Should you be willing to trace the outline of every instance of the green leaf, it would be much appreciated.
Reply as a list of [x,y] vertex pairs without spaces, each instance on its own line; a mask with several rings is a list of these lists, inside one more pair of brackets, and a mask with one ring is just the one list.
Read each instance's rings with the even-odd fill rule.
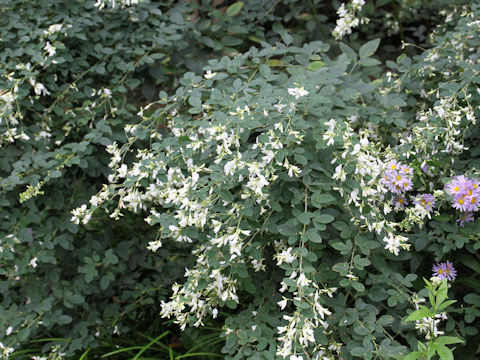
[[454,360],[453,354],[451,350],[445,346],[436,342],[434,342],[436,349],[437,353],[440,357],[441,360]]
[[81,304],[85,302],[85,298],[81,295],[77,294],[75,294],[70,297],[69,296],[69,301],[77,305]]
[[464,301],[469,304],[475,304],[480,303],[480,296],[476,294],[470,293],[464,297]]
[[349,57],[354,60],[356,60],[357,56],[357,55],[353,49],[346,44],[340,41],[339,46],[342,52],[346,54]]
[[17,335],[17,340],[19,341],[23,341],[27,340],[27,339],[30,334],[30,330],[29,328],[25,328],[21,330],[20,330]]
[[125,82],[128,87],[133,88],[138,87],[136,86],[140,85],[141,81],[137,79],[132,78],[132,79],[125,80],[127,81]]
[[437,305],[437,310],[442,310],[447,307],[456,302],[456,300],[449,300],[447,301],[446,301],[442,303]]
[[358,357],[362,357],[362,358],[368,354],[368,352],[365,348],[357,346],[357,347],[352,348],[350,351],[351,354]]
[[431,311],[427,308],[423,306],[419,309],[413,312],[407,317],[405,321],[413,321],[420,320],[424,318],[432,317],[433,315]]
[[227,9],[226,14],[228,17],[232,17],[236,15],[240,12],[244,5],[245,4],[241,1],[240,1],[230,5]]
[[343,263],[339,263],[335,264],[332,268],[333,271],[338,272],[341,274],[339,275],[345,276],[348,272],[348,264],[344,262]]
[[67,324],[71,322],[73,320],[72,317],[71,317],[67,315],[62,315],[57,319],[57,323],[61,325]]
[[371,58],[363,58],[358,61],[358,64],[364,67],[365,67],[373,66],[378,65],[382,63],[378,60]]
[[290,45],[293,40],[293,37],[285,31],[282,31],[280,34],[282,40],[287,46]]
[[422,356],[422,353],[418,351],[413,351],[415,352],[412,352],[402,359],[405,360],[415,360],[419,359],[420,356]]
[[363,284],[358,282],[352,282],[351,284],[354,289],[359,292],[361,292],[365,291],[365,288]]
[[369,298],[374,301],[377,302],[385,300],[388,296],[388,294],[384,287],[378,285],[374,285],[373,287],[369,289],[368,294]]
[[377,320],[377,324],[383,326],[385,326],[393,323],[394,319],[394,317],[390,315],[383,315]]
[[358,334],[359,335],[364,336],[370,333],[370,331],[363,325],[365,324],[360,324],[356,323],[358,324],[354,325],[354,332]]
[[336,219],[332,216],[328,214],[322,214],[314,217],[315,221],[319,222],[323,224],[331,223],[331,222],[335,220]]
[[189,104],[194,107],[201,107],[202,103],[200,98],[196,97],[193,97],[193,96],[189,98]]
[[327,64],[322,61],[313,61],[308,64],[307,69],[311,71],[315,71],[325,66]]
[[260,73],[263,77],[268,78],[270,76],[271,72],[271,70],[268,65],[264,64],[261,64],[259,67],[259,71]]
[[309,224],[312,216],[312,214],[308,212],[304,212],[306,213],[301,213],[295,217],[302,223],[302,224],[307,225]]
[[457,257],[457,260],[459,260],[459,261],[474,271],[478,274],[480,274],[480,262],[476,260],[473,256],[465,254],[462,254]]
[[452,218],[450,215],[443,214],[439,214],[441,215],[434,216],[433,219],[437,221],[442,223],[449,222],[453,219]]
[[61,177],[62,173],[60,170],[55,170],[50,173],[50,178],[57,178]]
[[337,201],[336,200],[336,199],[333,195],[326,193],[318,193],[318,192],[313,195],[311,201],[319,204],[326,204]]
[[306,234],[309,240],[315,243],[320,243],[322,242],[322,238],[321,236],[316,229],[312,228],[308,230],[307,230]]
[[362,258],[357,256],[354,258],[354,262],[355,264],[360,266],[363,267],[369,266],[371,263],[367,258]]
[[441,336],[435,339],[435,343],[437,343],[445,345],[460,343],[461,343],[465,342],[461,339],[457,337],[449,336]]
[[233,46],[237,46],[243,43],[243,42],[242,38],[234,36],[226,36],[221,39],[222,44],[233,47]]
[[380,39],[375,39],[366,43],[360,48],[359,53],[361,59],[366,58],[372,55],[377,49],[380,43]]

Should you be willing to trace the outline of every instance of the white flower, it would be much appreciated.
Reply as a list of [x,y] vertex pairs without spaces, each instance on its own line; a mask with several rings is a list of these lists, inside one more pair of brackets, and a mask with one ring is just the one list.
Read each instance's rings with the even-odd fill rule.
[[344,170],[342,165],[337,165],[336,170],[335,168],[335,173],[333,174],[332,179],[336,180],[340,180],[342,182],[346,181],[346,174]]
[[297,284],[299,288],[306,286],[308,286],[311,281],[312,280],[307,279],[304,273],[301,273],[298,278],[297,280]]
[[40,83],[36,83],[34,86],[34,91],[36,95],[40,95],[44,96],[46,95],[50,95],[50,92],[46,89],[44,85]]
[[288,249],[281,252],[276,256],[277,258],[277,265],[281,265],[283,262],[292,263],[296,258],[296,256],[291,253],[293,250],[292,246],[291,248],[290,246]]
[[363,6],[365,4],[365,0],[352,0],[352,4],[358,6]]
[[293,96],[297,99],[300,97],[305,96],[309,94],[308,90],[307,92],[303,87],[298,88],[298,87],[296,88],[290,88],[288,89],[288,93]]
[[87,224],[90,219],[91,215],[87,210],[87,208],[85,204],[84,204],[70,212],[73,214],[72,219],[70,220],[76,224],[80,224],[81,221],[83,224]]
[[103,200],[99,197],[95,195],[93,195],[89,201],[89,203],[93,206],[97,206],[103,202]]
[[51,43],[47,41],[47,42],[43,49],[47,51],[49,55],[50,56],[54,56],[56,52],[56,48],[50,44]]
[[217,73],[215,72],[211,73],[213,72],[210,70],[208,70],[204,75],[205,79],[210,79],[214,77]]
[[125,178],[128,172],[128,169],[126,164],[122,164],[117,170],[118,176],[120,178]]
[[152,251],[155,252],[161,247],[162,247],[162,245],[161,241],[157,240],[155,241],[150,241],[148,244],[147,249]]
[[280,306],[281,310],[283,310],[286,306],[288,302],[288,299],[284,297],[282,298],[284,299],[276,303]]
[[38,267],[37,266],[37,257],[35,257],[31,259],[29,263],[31,267],[32,266],[34,268]]
[[315,309],[322,319],[324,319],[325,315],[330,316],[332,314],[331,311],[330,311],[322,306],[321,304],[317,303],[315,305]]

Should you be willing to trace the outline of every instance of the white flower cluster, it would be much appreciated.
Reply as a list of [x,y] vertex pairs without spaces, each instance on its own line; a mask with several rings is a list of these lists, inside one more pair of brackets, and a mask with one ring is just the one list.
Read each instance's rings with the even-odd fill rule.
[[[161,301],[161,316],[169,318],[173,316],[176,323],[180,324],[182,331],[190,321],[194,321],[193,325],[197,327],[203,325],[202,319],[211,313],[214,318],[218,315],[217,307],[220,300],[224,302],[231,300],[238,304],[239,300],[236,294],[237,287],[236,280],[223,274],[221,268],[211,269],[204,255],[200,255],[197,260],[196,268],[191,270],[187,269],[185,275],[188,280],[184,285],[175,284],[172,288],[173,291],[172,300],[168,302]],[[206,278],[209,281],[204,285]],[[202,253],[206,250],[202,248]]]
[[[432,317],[425,317],[420,320],[416,320],[415,328],[421,333],[425,333],[425,339],[430,340],[432,336],[437,337],[444,334],[444,331],[440,331],[438,328],[439,323],[443,320],[449,319],[444,311],[440,313],[436,314]],[[425,299],[417,296],[419,295],[415,295],[410,299],[413,304],[417,310],[420,308],[420,304],[425,302]],[[433,277],[432,280],[436,280]]]
[[101,10],[106,7],[106,8],[110,8],[114,9],[118,7],[121,7],[122,9],[139,4],[142,0],[97,0],[94,6]]
[[385,236],[383,240],[386,244],[385,249],[389,250],[392,253],[398,256],[400,251],[400,248],[405,250],[409,250],[411,244],[407,243],[408,239],[407,237],[399,235],[394,234],[390,231],[387,236]]
[[[18,126],[23,116],[16,111],[16,94],[18,91],[18,85],[15,83],[10,89],[6,90],[0,91],[0,112],[3,114],[0,118],[0,149],[4,144],[13,143],[17,139],[28,140],[31,138],[22,131],[19,131]],[[12,77],[8,77],[8,80],[13,82],[14,80]]]
[[0,341],[0,354],[2,355],[2,359],[8,360],[6,359],[8,359],[10,355],[15,349],[11,347],[6,346],[2,343]]
[[[310,352],[316,355],[318,359],[333,359],[333,355],[328,356],[325,348],[321,345],[317,344],[314,336],[314,332],[319,326],[326,333],[329,326],[326,318],[331,315],[331,311],[322,305],[322,297],[326,295],[332,297],[337,288],[326,288],[322,289],[314,282],[307,279],[304,273],[293,272],[289,279],[296,279],[298,290],[293,293],[293,299],[283,298],[278,304],[283,311],[290,301],[294,307],[294,303],[308,304],[308,309],[314,314],[313,318],[305,317],[298,308],[290,315],[284,315],[283,319],[287,321],[286,325],[277,327],[280,342],[277,348],[277,355],[286,358],[294,353],[294,344],[299,344],[305,349],[313,347],[315,348]],[[339,352],[342,344],[332,343],[328,350],[331,351]]]
[[[322,305],[324,296],[332,297],[337,288],[323,288],[318,284],[312,280],[310,275],[306,275],[303,269],[303,255],[294,253],[292,247],[287,246],[284,241],[276,240],[275,245],[276,253],[274,257],[277,261],[277,265],[288,264],[293,267],[293,271],[287,271],[288,279],[284,279],[281,284],[280,292],[284,293],[289,287],[286,282],[295,284],[295,290],[292,292],[293,298],[283,296],[281,301],[277,303],[281,310],[284,310],[290,302],[295,311],[288,315],[284,315],[283,319],[287,321],[286,325],[277,327],[279,335],[279,344],[277,347],[277,355],[285,358],[291,355],[290,359],[295,357],[302,358],[302,356],[294,354],[295,348],[295,344],[300,344],[303,349],[315,348],[311,352],[318,355],[317,359],[331,359],[331,357],[327,356],[324,348],[316,343],[314,336],[314,330],[320,327],[325,333],[329,326],[326,318],[332,314],[329,309]],[[296,304],[308,305],[308,310],[314,315],[306,318]]]
[[[290,123],[279,122],[255,138],[255,142],[241,149],[241,140],[243,128],[215,122],[204,114],[205,120],[196,127],[187,131],[177,118],[177,113],[173,110],[169,123],[170,131],[178,137],[189,139],[181,146],[168,146],[159,151],[137,150],[137,161],[128,167],[123,161],[129,146],[119,147],[115,142],[106,148],[111,157],[109,166],[113,171],[109,178],[110,183],[90,199],[90,209],[83,205],[73,211],[72,222],[86,224],[95,209],[114,197],[118,197],[118,206],[109,216],[119,218],[123,209],[136,212],[147,209],[150,213],[145,219],[148,224],[161,226],[158,238],[147,245],[150,250],[157,251],[165,238],[181,242],[194,243],[190,230],[204,234],[206,242],[196,248],[197,263],[195,268],[186,271],[187,280],[184,285],[175,285],[171,301],[161,303],[163,317],[173,317],[183,328],[188,324],[200,326],[205,316],[218,314],[217,307],[228,301],[238,302],[236,280],[229,273],[229,268],[237,263],[250,264],[254,271],[261,271],[265,269],[264,259],[244,258],[245,242],[254,234],[249,230],[244,229],[242,211],[247,203],[260,204],[261,214],[271,211],[269,205],[269,189],[282,172],[291,177],[299,175],[301,169],[288,157],[278,158],[277,154],[290,144],[300,145],[304,135],[293,129]],[[234,119],[245,120],[253,115],[254,111],[247,106],[239,106],[228,114]],[[220,196],[216,188],[232,183],[242,187],[235,195]],[[207,254],[215,248],[217,267],[210,266]],[[291,91],[293,96],[305,96],[308,92],[301,87]],[[136,126],[129,125],[124,129],[127,135],[136,132]],[[299,285],[306,285],[309,281],[304,274],[298,278]],[[211,153],[211,158],[207,164],[201,157]],[[263,117],[268,110],[260,109]]]
[[363,17],[359,19],[357,16],[361,12],[362,8],[365,3],[365,0],[353,0],[347,5],[344,3],[341,4],[337,11],[339,18],[337,19],[336,26],[332,33],[335,38],[340,39],[344,36],[352,33],[352,29],[358,26],[359,24],[368,23],[368,19]]
[[[324,140],[328,140],[329,145],[332,138],[342,138],[343,150],[339,158],[334,158],[333,163],[340,161],[349,164],[353,164],[355,169],[351,177],[359,184],[359,188],[354,188],[346,193],[344,186],[333,187],[345,198],[347,208],[352,203],[361,215],[352,217],[352,221],[361,227],[365,227],[370,232],[375,232],[379,235],[384,234],[383,240],[386,244],[384,248],[398,256],[400,249],[408,250],[410,246],[406,237],[394,234],[394,230],[398,228],[399,224],[386,220],[384,215],[388,214],[391,210],[385,196],[387,189],[381,180],[387,164],[391,159],[388,151],[381,153],[379,145],[372,142],[368,138],[375,138],[375,134],[371,131],[361,130],[356,134],[350,124],[345,122],[345,128],[340,129],[336,127],[336,121],[332,119],[326,123],[329,127],[324,136]],[[332,179],[345,183],[347,179],[345,168],[346,164],[338,164],[335,169]],[[370,209],[369,213],[364,213],[363,209],[367,204]],[[381,160],[384,155],[388,155],[386,161]]]

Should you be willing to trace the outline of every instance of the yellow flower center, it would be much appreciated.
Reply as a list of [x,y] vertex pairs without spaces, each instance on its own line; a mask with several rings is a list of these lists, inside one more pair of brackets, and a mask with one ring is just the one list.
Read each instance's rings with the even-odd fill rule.
[[403,204],[404,202],[402,198],[399,198],[398,201],[400,204]]
[[457,185],[454,189],[457,193],[460,189]]
[[397,181],[401,180],[402,177],[399,175],[396,177]]
[[472,204],[476,203],[476,198],[474,197],[472,197],[471,202]]
[[463,204],[464,202],[464,200],[463,199],[459,199],[458,202],[459,204]]
[[441,270],[440,268],[438,271],[439,274],[442,274],[443,272],[442,268]]
[[450,270],[447,268],[445,271],[448,276],[450,274]]

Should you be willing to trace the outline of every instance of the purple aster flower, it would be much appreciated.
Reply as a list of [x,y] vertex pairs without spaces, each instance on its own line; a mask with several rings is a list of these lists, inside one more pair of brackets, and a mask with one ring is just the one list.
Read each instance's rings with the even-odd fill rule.
[[401,168],[402,164],[396,160],[391,160],[387,165],[387,170],[394,170],[398,171]]
[[449,194],[454,196],[461,195],[466,195],[465,191],[468,190],[469,187],[473,187],[473,183],[468,178],[463,175],[458,175],[460,176],[455,176],[450,182],[446,184],[445,189]]
[[460,227],[464,227],[465,222],[473,222],[474,220],[473,212],[464,212],[466,213],[461,213],[459,217],[456,221],[459,225]]
[[467,204],[467,211],[477,211],[478,209],[479,194],[478,191],[473,191],[471,194],[466,196],[465,199],[465,200]]
[[387,186],[388,190],[398,195],[413,188],[412,175],[413,177],[413,169],[410,167],[399,162],[395,160],[391,160],[387,165],[383,175],[382,182]]
[[436,203],[432,194],[424,193],[426,194],[417,194],[414,201],[413,200],[413,204],[423,206],[428,212],[432,212],[434,207]]
[[400,167],[400,171],[402,174],[413,175],[413,169],[407,165],[401,165]]
[[461,193],[455,196],[454,197],[452,207],[460,211],[468,211],[468,207],[469,207],[467,200],[465,199],[465,195],[462,195]]
[[480,198],[480,192],[479,181],[476,179],[472,179],[468,178],[463,175],[459,175],[452,178],[450,182],[446,184],[445,189],[450,195],[453,195],[452,207],[463,212],[467,212],[478,211],[479,207],[478,203]]
[[478,188],[479,190],[480,182],[476,179],[471,179],[472,181],[472,187],[477,190]]
[[404,210],[406,205],[408,205],[408,202],[405,197],[401,196],[399,196],[394,199],[394,209],[395,211]]
[[452,263],[447,260],[447,262],[434,265],[432,268],[433,274],[433,276],[439,277],[441,279],[447,279],[451,281],[455,279],[457,274],[456,269],[454,268]]

